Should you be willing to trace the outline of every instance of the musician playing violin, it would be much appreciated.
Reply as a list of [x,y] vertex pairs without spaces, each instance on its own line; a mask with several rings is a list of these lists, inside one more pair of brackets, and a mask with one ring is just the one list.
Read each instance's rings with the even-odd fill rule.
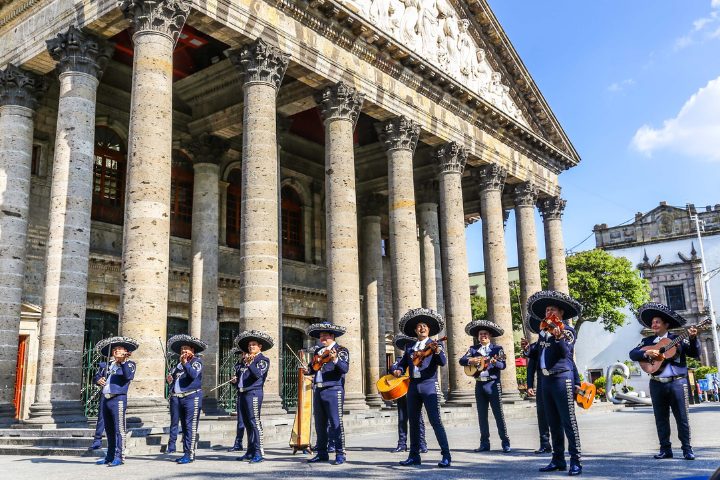
[[[391,451],[394,453],[404,452],[408,450],[408,427],[409,419],[407,399],[407,394],[396,400],[398,415],[398,440],[397,447]],[[407,348],[416,344],[416,338],[408,336],[402,333],[397,333],[394,337],[393,343],[397,349],[404,353]],[[420,453],[427,453],[428,450],[425,437],[425,426],[423,416],[419,415],[420,446]],[[402,359],[402,355],[397,358],[395,363],[390,366],[388,373],[391,374],[400,367],[397,366]]]
[[396,376],[400,376],[409,368],[410,380],[407,397],[410,432],[410,450],[408,458],[399,463],[404,466],[421,464],[420,449],[420,414],[424,405],[442,453],[442,459],[437,465],[442,468],[451,466],[451,456],[446,433],[440,417],[439,402],[440,391],[437,376],[438,367],[446,366],[447,361],[444,349],[440,343],[429,338],[438,334],[444,327],[444,321],[439,314],[429,309],[419,308],[408,311],[399,322],[400,330],[406,335],[416,337],[417,341],[412,345],[407,347],[403,356],[396,364],[396,369],[392,372]]
[[461,366],[474,365],[483,369],[475,374],[475,395],[480,431],[480,445],[474,452],[484,452],[490,450],[490,438],[488,416],[488,407],[492,408],[502,446],[503,454],[511,451],[509,438],[502,407],[501,397],[502,393],[500,379],[501,371],[505,369],[505,356],[502,346],[491,344],[491,339],[503,335],[504,330],[492,321],[478,319],[467,324],[464,331],[472,337],[477,338],[478,343],[469,348],[466,354],[458,360]]
[[329,436],[333,439],[335,450],[335,464],[340,465],[346,462],[342,417],[344,401],[344,381],[345,375],[349,370],[349,351],[336,343],[335,339],[345,333],[346,328],[326,322],[313,324],[308,327],[307,334],[311,337],[318,339],[320,344],[315,349],[313,359],[306,369],[307,374],[313,377],[313,413],[315,417],[315,427],[317,446],[316,455],[307,463],[329,462],[328,445]]
[[[683,457],[688,461],[696,458],[690,443],[690,428],[688,414],[688,402],[687,357],[699,358],[700,346],[696,327],[688,328],[689,338],[681,341],[676,345],[677,352],[674,358],[665,360],[666,364],[655,375],[651,375],[649,386],[658,437],[660,445],[660,452],[654,456],[655,460],[673,458],[670,436],[669,414],[671,409],[677,423],[678,435],[682,445]],[[676,334],[669,332],[669,328],[679,328],[685,326],[686,320],[676,312],[662,304],[649,302],[638,308],[638,320],[646,328],[653,329],[653,335],[644,338],[628,355],[632,361],[645,361],[650,360],[663,361],[664,357],[658,348],[643,349],[643,347],[653,346],[665,338],[672,340],[676,338]]]
[[242,332],[235,338],[235,344],[238,351],[243,352],[240,359],[235,365],[235,374],[230,381],[238,386],[237,404],[238,430],[246,429],[248,437],[248,446],[246,454],[237,460],[246,460],[250,463],[258,463],[264,461],[263,430],[260,416],[264,393],[264,385],[269,371],[270,359],[262,353],[273,347],[274,341],[270,335],[261,331],[251,330]]

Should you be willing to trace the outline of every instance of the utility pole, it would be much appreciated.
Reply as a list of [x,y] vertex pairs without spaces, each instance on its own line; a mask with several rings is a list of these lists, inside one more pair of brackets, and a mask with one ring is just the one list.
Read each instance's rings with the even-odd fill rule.
[[715,364],[720,370],[720,348],[718,338],[717,325],[714,308],[712,300],[709,282],[713,275],[708,274],[701,233],[704,229],[703,223],[699,218],[698,213],[688,207],[688,211],[691,220],[695,222],[700,251],[702,268],[701,272],[705,293],[706,303],[705,307],[711,319],[713,344],[714,350]]

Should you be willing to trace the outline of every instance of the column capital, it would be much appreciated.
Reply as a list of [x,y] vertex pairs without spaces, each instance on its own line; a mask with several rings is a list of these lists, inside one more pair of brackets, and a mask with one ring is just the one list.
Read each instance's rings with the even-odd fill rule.
[[289,62],[290,55],[283,52],[278,48],[269,44],[260,38],[253,42],[240,48],[230,51],[228,56],[232,63],[241,71],[244,76],[244,83],[264,83],[272,85],[278,91]]
[[406,150],[414,153],[418,141],[420,130],[420,125],[404,116],[399,116],[383,122],[377,122],[374,126],[380,141],[384,146],[387,151],[398,150]]
[[0,106],[6,106],[13,105],[25,107],[36,111],[38,101],[48,88],[48,83],[45,78],[36,74],[23,69],[12,64],[8,64],[4,70],[0,70]]
[[421,183],[417,185],[415,192],[418,205],[419,204],[429,203],[438,204],[439,202],[438,196],[439,190],[439,183],[437,179],[432,179]]
[[224,139],[214,135],[204,133],[199,136],[192,139],[184,145],[193,157],[193,163],[196,165],[202,163],[209,163],[219,165],[224,154],[228,151],[230,146],[228,142]]
[[103,71],[116,46],[96,36],[85,32],[71,25],[65,33],[60,33],[54,38],[46,41],[48,51],[53,60],[58,62],[56,67],[58,74],[73,72],[83,73],[93,76],[98,80],[102,77]]
[[466,148],[456,142],[452,141],[442,145],[436,148],[434,155],[438,160],[440,168],[440,173],[458,173],[462,174],[467,161],[467,153]]
[[190,2],[186,0],[121,0],[119,7],[125,17],[129,19],[135,34],[142,32],[154,32],[168,36],[176,43],[190,11]]
[[487,164],[489,165],[484,165],[478,168],[473,172],[478,181],[480,191],[502,191],[507,175],[507,170],[502,166],[495,164]]
[[553,219],[561,219],[566,205],[566,200],[556,196],[554,197],[550,197],[544,198],[538,201],[538,206],[540,213],[544,220]]
[[343,82],[340,82],[334,85],[326,87],[315,94],[315,100],[322,116],[324,122],[337,119],[346,120],[350,121],[355,125],[359,116],[364,99],[364,95],[360,93],[354,88]]
[[523,206],[536,206],[538,195],[538,191],[532,182],[523,182],[515,186],[512,191],[512,195],[513,201],[516,207]]

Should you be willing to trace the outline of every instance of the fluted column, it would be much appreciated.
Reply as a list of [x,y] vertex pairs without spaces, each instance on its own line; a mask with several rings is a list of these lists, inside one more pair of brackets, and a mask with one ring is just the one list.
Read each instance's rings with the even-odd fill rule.
[[325,128],[326,253],[328,317],[330,321],[347,328],[347,333],[340,339],[340,343],[349,349],[351,357],[350,370],[346,376],[345,391],[345,407],[351,409],[366,409],[362,378],[363,373],[359,289],[359,279],[356,196],[353,133],[363,102],[363,95],[343,82],[325,88],[316,95],[316,101],[321,112]]
[[468,341],[464,328],[471,318],[469,283],[467,261],[462,188],[462,175],[467,159],[467,151],[454,141],[439,147],[435,152],[440,171],[439,176],[441,249],[445,302],[445,314],[448,342],[449,397],[447,402],[454,405],[465,405],[472,404],[474,400],[474,383],[471,377],[466,376],[457,361],[466,351]]
[[420,269],[420,255],[417,231],[416,208],[413,178],[413,157],[420,131],[418,124],[402,116],[375,125],[380,142],[385,148],[388,159],[388,182],[389,196],[388,203],[391,276],[393,295],[393,323],[394,331],[398,331],[399,320],[408,310],[420,307],[422,303],[422,293]]
[[30,198],[31,167],[34,125],[33,121],[38,99],[45,91],[47,84],[43,78],[10,64],[0,72],[0,388],[0,426],[5,426],[13,421],[15,414],[13,398],[16,375],[17,351],[26,256],[26,244]]
[[506,169],[494,164],[481,166],[476,172],[480,193],[483,238],[483,247],[489,321],[493,321],[505,330],[505,334],[496,339],[496,343],[502,346],[507,357],[506,368],[501,377],[503,398],[519,398],[518,392],[514,351],[512,316],[510,300],[504,233],[504,210],[502,206],[502,193],[507,173]]
[[569,294],[564,242],[562,231],[562,216],[567,201],[559,197],[550,197],[538,201],[538,207],[543,218],[548,274],[548,288],[554,290]]
[[219,328],[217,314],[218,299],[219,221],[219,164],[230,146],[224,139],[210,135],[204,134],[189,143],[187,147],[193,155],[194,169],[191,246],[191,303],[190,334],[205,341],[209,347],[204,351],[203,364],[203,388],[204,392],[203,409],[205,413],[213,413],[217,411],[217,390],[211,391],[217,384],[219,360]]
[[57,64],[60,87],[48,224],[48,233],[43,306],[40,328],[37,379],[35,402],[30,408],[30,423],[69,425],[84,424],[86,420],[80,395],[82,376],[83,344],[85,327],[93,178],[95,122],[97,88],[105,66],[113,50],[112,46],[71,26],[68,31],[47,42],[48,51]]
[[364,312],[363,329],[365,369],[366,401],[371,408],[379,408],[384,404],[374,386],[378,378],[386,373],[384,367],[385,360],[383,312],[383,281],[382,258],[381,209],[385,204],[384,197],[375,196],[365,201],[366,209],[361,221],[362,235],[361,253],[362,263],[362,293],[364,297],[363,308]]
[[[230,53],[230,59],[244,75],[243,136],[241,206],[240,259],[240,321],[246,328],[266,331],[276,339],[281,338],[280,283],[279,203],[280,195],[278,178],[279,164],[277,136],[276,97],[289,61],[289,56],[259,38],[251,44]],[[283,346],[279,345],[265,353],[269,358],[272,366],[266,383],[263,411],[269,413],[283,412],[280,394],[280,375],[279,352]]]
[[[529,296],[542,289],[539,262],[535,221],[535,207],[537,200],[537,190],[532,183],[526,182],[515,186],[512,193],[515,207],[516,231],[520,284],[520,301],[523,323],[527,321],[527,313],[526,304]],[[526,325],[524,329],[532,342],[537,341],[537,335],[530,332]]]
[[167,423],[167,402],[164,397],[165,367],[162,345],[166,338],[170,226],[171,157],[172,153],[172,97],[173,49],[190,10],[189,3],[184,0],[123,0],[119,7],[132,25],[134,47],[128,147],[122,266],[121,271],[120,334],[137,339],[141,346],[133,357],[137,364],[137,370],[128,406],[128,420],[133,424],[140,422],[144,425]]

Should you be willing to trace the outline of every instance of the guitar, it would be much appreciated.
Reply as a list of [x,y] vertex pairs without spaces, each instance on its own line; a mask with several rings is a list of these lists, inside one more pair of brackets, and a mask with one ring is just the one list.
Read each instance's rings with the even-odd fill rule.
[[659,350],[662,355],[663,359],[659,360],[648,359],[639,361],[641,369],[646,373],[652,375],[662,370],[666,365],[668,360],[672,360],[677,354],[677,350],[676,345],[689,336],[688,329],[693,327],[699,330],[704,328],[711,324],[711,319],[707,318],[696,325],[692,325],[686,328],[684,332],[672,340],[665,338],[661,339],[658,343],[651,345],[642,347],[641,351],[654,350]]
[[476,364],[469,364],[464,367],[464,373],[468,376],[475,378],[477,378],[480,376],[481,372],[489,368],[491,364],[490,360],[493,359],[501,361],[505,361],[506,356],[503,352],[502,354],[496,355],[492,357],[481,357],[480,363]]
[[587,410],[592,406],[594,399],[596,395],[596,388],[594,384],[587,382],[582,382],[579,388],[576,393],[576,401],[577,405]]
[[399,377],[389,374],[382,377],[376,382],[376,388],[384,400],[389,401],[393,401],[406,395],[409,387],[410,379],[408,371],[406,370],[405,374]]

